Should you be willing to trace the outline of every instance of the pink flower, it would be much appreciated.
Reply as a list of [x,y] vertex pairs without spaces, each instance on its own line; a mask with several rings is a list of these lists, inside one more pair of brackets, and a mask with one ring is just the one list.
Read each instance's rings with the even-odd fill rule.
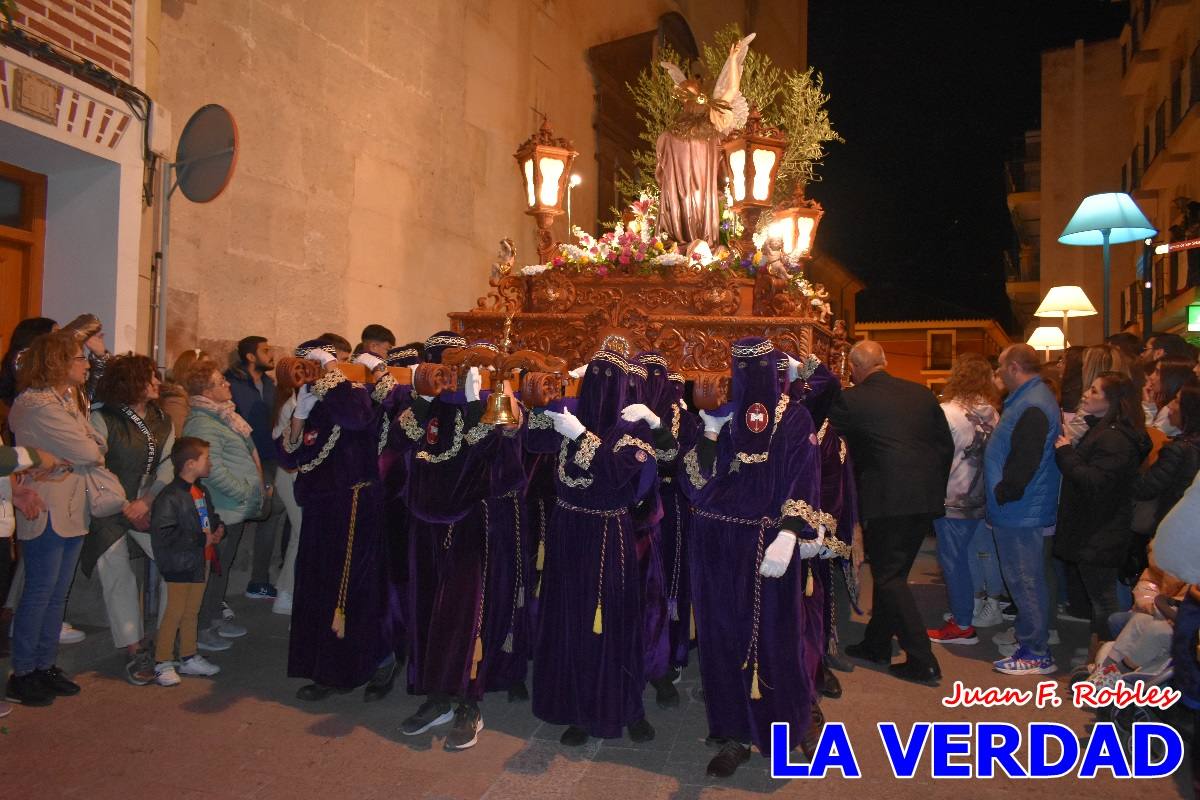
[[559,267],[563,266],[565,262],[562,257],[555,257],[552,262],[555,267]]
[[624,265],[627,265],[631,263],[631,259],[628,253],[624,253],[619,256],[619,262]]
[[602,278],[607,276],[608,272],[607,266],[602,265],[597,267],[595,271],[597,275]]
[[590,248],[590,252],[594,255],[598,255],[599,253],[599,248],[598,246],[594,246]]

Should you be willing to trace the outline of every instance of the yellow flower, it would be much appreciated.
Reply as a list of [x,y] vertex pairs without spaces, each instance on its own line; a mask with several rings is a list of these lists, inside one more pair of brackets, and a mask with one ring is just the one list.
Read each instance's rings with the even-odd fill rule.
[[757,251],[759,252],[755,252],[752,258],[752,264],[756,266],[760,265],[762,261],[762,255],[761,251]]

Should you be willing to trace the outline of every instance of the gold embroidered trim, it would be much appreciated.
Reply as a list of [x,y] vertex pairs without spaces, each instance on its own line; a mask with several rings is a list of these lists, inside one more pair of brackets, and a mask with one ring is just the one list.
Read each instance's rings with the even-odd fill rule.
[[346,376],[338,370],[334,369],[327,372],[313,384],[312,392],[319,398],[323,399],[327,392],[339,384],[347,380]]
[[671,372],[667,376],[669,381],[680,383],[685,383],[686,381],[685,377],[681,373]]
[[377,451],[377,455],[381,455],[387,443],[391,425],[391,419],[385,414],[383,417],[379,437]]
[[639,355],[637,360],[643,364],[653,364],[667,368],[669,366],[667,361],[664,356],[654,353]]
[[614,445],[613,452],[616,453],[625,447],[630,446],[638,448],[652,457],[656,457],[656,450],[651,445],[640,439],[631,435],[625,435]]
[[568,449],[570,441],[564,438],[561,445],[559,455],[557,472],[559,480],[566,486],[572,488],[587,488],[591,486],[593,482],[593,477],[570,478],[565,471]]
[[732,347],[732,356],[735,358],[744,358],[762,356],[772,352],[775,348],[773,343],[769,338],[756,345],[744,346],[736,345]]
[[464,437],[464,422],[462,412],[456,412],[452,446],[445,452],[435,455],[423,450],[417,452],[417,458],[430,463],[441,463],[451,459],[457,455],[461,449]]
[[823,443],[829,429],[830,423],[829,419],[827,418],[822,425],[817,433],[817,439],[818,443]]
[[781,511],[782,517],[796,517],[805,520],[814,530],[823,525],[829,533],[836,533],[837,522],[832,515],[813,508],[805,500],[788,500],[782,506]]
[[586,470],[590,468],[590,465],[602,441],[598,436],[589,431],[585,431],[583,439],[573,459],[575,464],[581,468]]
[[464,348],[468,345],[464,337],[455,335],[439,335],[431,337],[424,342],[424,347],[435,347],[440,346]]
[[528,427],[532,430],[540,430],[553,429],[553,422],[551,418],[544,413],[540,412],[534,412],[529,415]]
[[397,384],[395,379],[390,373],[384,373],[375,384],[375,388],[372,392],[372,397],[375,402],[382,403]]
[[846,444],[844,440],[839,440],[839,457],[840,463],[845,464],[847,453],[847,448]]
[[316,457],[311,461],[298,467],[299,472],[304,473],[310,472],[324,462],[335,446],[340,437],[341,427],[335,424],[331,430],[329,437]]
[[692,449],[684,458],[684,464],[686,473],[693,486],[698,489],[704,487],[709,480],[702,475],[698,459],[698,453],[696,449]]
[[419,441],[424,434],[424,432],[416,420],[412,407],[408,408],[399,416],[398,421],[405,435],[412,441]]
[[628,373],[629,369],[628,362],[618,354],[604,350],[599,350],[592,357],[591,361],[605,361],[618,367],[623,372]]
[[781,419],[788,405],[791,397],[787,394],[782,394],[778,402],[774,412],[774,420],[767,447],[762,453],[754,454],[749,454],[742,452],[737,453],[735,457],[736,461],[747,464],[765,463],[768,459],[770,447],[774,437],[778,429]]
[[468,445],[473,445],[478,443],[486,438],[488,434],[492,432],[493,426],[481,423],[473,427],[465,436],[465,440]]
[[637,364],[630,364],[628,368],[628,372],[641,378],[646,380],[648,377],[648,372],[644,366]]
[[835,556],[848,559],[852,558],[852,549],[851,545],[836,538],[826,537],[823,543]]
[[628,513],[628,509],[624,507],[615,509],[591,509],[573,505],[561,499],[556,499],[556,503],[559,507],[569,511],[587,514],[609,518],[615,518],[620,517]]

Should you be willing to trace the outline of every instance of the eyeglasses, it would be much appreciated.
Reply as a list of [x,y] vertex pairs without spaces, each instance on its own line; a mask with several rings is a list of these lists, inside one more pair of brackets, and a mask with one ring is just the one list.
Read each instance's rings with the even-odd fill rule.
[[88,361],[88,360],[87,356],[79,355],[81,356],[77,356],[73,357],[73,360],[78,361],[84,361],[84,362]]

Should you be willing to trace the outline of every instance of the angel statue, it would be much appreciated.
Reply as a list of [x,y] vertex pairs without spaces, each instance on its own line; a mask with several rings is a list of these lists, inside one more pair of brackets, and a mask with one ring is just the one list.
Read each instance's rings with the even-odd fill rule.
[[497,282],[500,278],[508,276],[511,273],[514,266],[516,253],[514,244],[511,238],[506,237],[499,241],[501,242],[497,256],[498,261],[492,264],[491,273],[491,278],[493,282]]
[[675,83],[675,94],[683,105],[673,124],[659,136],[656,145],[657,164],[656,177],[661,190],[660,210],[658,219],[659,233],[686,244],[701,240],[715,246],[719,238],[719,219],[721,136],[745,125],[748,114],[748,103],[740,91],[742,68],[751,42],[756,35],[752,33],[734,44],[711,92],[705,94],[699,80],[688,78],[673,62],[660,62]]

